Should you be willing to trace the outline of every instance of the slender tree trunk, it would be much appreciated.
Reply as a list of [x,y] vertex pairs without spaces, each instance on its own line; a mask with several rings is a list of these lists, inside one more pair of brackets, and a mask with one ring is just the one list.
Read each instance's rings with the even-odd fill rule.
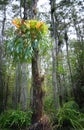
[[14,90],[13,103],[13,108],[17,109],[18,107],[18,103],[20,103],[21,89],[21,75],[22,77],[21,72],[21,64],[19,62],[16,66],[16,75],[15,86]]
[[27,6],[27,0],[24,0],[24,18],[22,18],[26,20],[27,18],[27,14],[28,6],[27,8],[28,4]]
[[4,85],[3,82],[4,84],[3,79],[3,58],[2,60],[3,55],[2,42],[2,40],[0,40],[0,114],[3,110],[3,93]]
[[[61,93],[63,89],[63,95],[62,93],[63,97],[63,102],[67,102],[68,100],[69,95],[69,91],[66,83],[67,81],[66,82],[65,71],[62,75],[62,78],[60,79],[62,83]],[[64,65],[63,60],[65,59],[62,58],[62,67],[64,70]],[[61,48],[60,52],[61,50],[61,58],[62,56],[63,58],[63,53]],[[71,94],[70,93],[70,95],[71,95]]]
[[22,18],[22,8],[21,10],[22,6],[22,0],[20,0],[20,18]]
[[[25,63],[21,64],[23,63],[17,63],[16,72],[16,81],[15,86],[14,99],[14,103],[15,105],[14,106],[17,110],[18,105],[20,105],[22,110],[24,111],[27,110],[27,105],[28,93],[28,89],[27,76],[26,67],[27,69],[27,64]],[[24,14],[23,19],[27,19],[27,15],[28,5],[27,7],[28,3],[27,5],[27,0],[24,0]],[[22,1],[20,1],[20,17],[22,17],[21,14],[21,6],[22,2],[21,4]]]
[[3,95],[4,87],[4,81],[3,68],[3,63],[4,65],[3,60],[3,49],[4,35],[4,30],[6,17],[6,7],[7,6],[3,5],[3,14],[4,18],[3,16],[2,29],[2,35],[0,41],[0,114],[4,109],[4,93]]
[[52,68],[53,66],[52,70],[53,68],[52,72],[53,70],[52,75],[52,79],[54,91],[54,96],[55,106],[57,110],[59,107],[59,99],[58,92],[57,79],[57,73],[56,68],[57,64],[56,59],[57,61],[57,43],[56,30],[55,18],[54,14],[55,16],[54,12],[55,14],[54,10],[55,12],[54,8],[55,10],[55,2],[57,1],[53,0],[54,1],[50,0],[51,10],[51,20],[52,28],[53,30],[51,36],[52,34],[52,42],[53,46],[52,53],[52,58],[53,62],[52,60],[53,65]]
[[59,90],[59,104],[61,108],[63,105],[63,94],[62,93],[63,87],[60,74],[58,74],[58,78]]
[[2,54],[1,56],[2,52],[2,48],[0,44],[0,114],[3,110],[3,75],[2,62],[2,56],[1,58]]
[[4,108],[6,111],[7,107],[7,104],[9,92],[9,83],[10,77],[8,75],[6,80],[5,78],[5,89],[4,102]]
[[21,85],[20,98],[21,108],[23,111],[27,110],[27,106],[28,92],[28,84],[27,80],[28,82],[27,77],[27,64],[23,63],[22,65],[21,63],[21,69],[22,67],[21,72]]
[[[21,94],[20,92],[21,98],[20,96],[21,108],[23,110],[27,110],[27,106],[28,94],[28,86],[27,73],[27,65],[28,64],[25,63],[21,64],[21,73],[22,71],[21,75],[22,73],[21,80]],[[28,13],[27,13],[29,9],[28,8],[28,0],[24,0],[24,14],[23,18],[25,21],[28,17]]]
[[73,80],[71,67],[69,58],[69,54],[68,43],[68,38],[66,30],[65,32],[65,37],[66,47],[67,59],[67,63],[69,68],[70,78],[72,89],[71,93],[72,95],[73,97],[74,95],[74,84]]

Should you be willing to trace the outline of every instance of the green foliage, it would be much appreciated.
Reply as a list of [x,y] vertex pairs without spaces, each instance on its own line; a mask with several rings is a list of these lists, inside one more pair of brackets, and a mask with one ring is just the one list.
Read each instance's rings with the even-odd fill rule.
[[74,91],[75,100],[81,109],[82,108],[84,107],[84,59],[83,61],[84,57],[84,43],[83,42],[79,42],[76,40],[72,40],[70,44],[71,45],[71,49],[73,50],[71,54],[72,56],[71,60],[72,72],[73,72],[75,73],[72,73],[73,79],[73,81],[75,85],[75,91],[74,89],[75,93]]
[[78,106],[74,101],[70,101],[70,102],[65,103],[62,108],[59,109],[57,114],[58,122],[58,127],[62,127],[67,126],[73,127],[75,129],[83,129],[82,123],[83,125],[84,121],[84,114],[81,114],[78,110]]
[[53,97],[52,99],[51,95],[50,97],[46,97],[45,101],[44,102],[44,109],[47,114],[53,113],[55,110]]
[[11,38],[9,38],[9,40],[5,43],[7,52],[12,58],[14,62],[25,62],[30,61],[33,55],[33,50],[37,48],[39,50],[41,50],[41,54],[43,51],[46,51],[48,46],[49,46],[49,42],[47,41],[49,41],[47,37],[49,36],[47,35],[46,37],[47,30],[48,32],[48,27],[46,26],[44,22],[40,22],[36,20],[32,20],[22,21],[23,20],[16,18],[18,19],[13,20],[13,23],[17,28]]
[[0,117],[0,127],[3,128],[21,128],[31,125],[31,120],[32,112],[31,111],[25,112],[18,110],[10,110],[12,111],[7,111],[3,113]]
[[13,37],[10,41],[7,41],[5,45],[6,45],[7,53],[11,55],[13,59],[13,61],[14,61],[18,62],[20,58],[20,62],[24,61],[22,60],[27,61],[27,58],[29,60],[32,55],[32,51],[33,51],[31,47],[31,44],[27,46],[28,45],[24,44],[24,41],[22,37],[17,36]]
[[[55,108],[54,101],[52,95],[50,95],[46,97],[44,101],[44,110],[47,115],[49,115],[51,124],[53,125],[57,124],[57,118],[56,114],[57,112]],[[48,89],[48,91],[49,91],[49,90]],[[51,93],[52,93],[52,92],[51,91]]]
[[61,63],[58,67],[58,73],[63,74],[65,74],[65,72],[62,64]]

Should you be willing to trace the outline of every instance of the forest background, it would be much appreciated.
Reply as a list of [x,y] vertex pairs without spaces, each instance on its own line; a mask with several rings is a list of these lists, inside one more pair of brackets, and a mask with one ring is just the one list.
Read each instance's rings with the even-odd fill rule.
[[[83,0],[68,0],[70,1],[62,0],[58,1],[54,0],[50,0],[46,3],[39,7],[39,0],[1,0],[0,3],[0,64],[0,115],[1,113],[0,120],[0,128],[27,128],[31,126],[35,128],[35,124],[40,121],[42,125],[46,124],[54,129],[63,130],[66,128],[70,129],[72,128],[77,130],[81,129],[82,130],[84,129],[84,4]],[[44,30],[42,30],[39,25],[40,30],[44,31],[46,30],[47,33],[42,33],[35,32],[32,37],[31,33],[35,28],[36,31],[36,24],[34,28],[31,28],[26,30],[24,26],[22,27],[25,23],[20,23],[21,25],[21,29],[16,29],[12,21],[16,18],[20,18],[16,20],[16,25],[18,20],[30,20],[30,23],[38,22],[43,21],[42,25]],[[48,128],[43,129],[48,130]],[[45,28],[48,27],[48,30]],[[47,120],[47,122],[44,121]]]

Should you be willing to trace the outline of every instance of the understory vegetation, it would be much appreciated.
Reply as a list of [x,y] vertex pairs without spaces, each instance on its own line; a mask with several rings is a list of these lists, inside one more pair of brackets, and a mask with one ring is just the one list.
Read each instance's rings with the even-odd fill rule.
[[0,119],[0,127],[3,128],[15,128],[13,129],[17,128],[15,129],[25,128],[31,125],[31,120],[32,112],[30,111],[24,112],[20,110],[7,110],[9,111],[5,111],[5,112],[1,114]]
[[[52,124],[54,130],[63,130],[69,128],[67,129],[83,130],[84,126],[84,114],[79,111],[79,106],[74,101],[70,101],[62,105],[64,106],[58,110],[58,112],[54,109],[55,108],[51,106],[51,102],[53,101],[49,100],[48,101],[46,104],[43,105],[48,106],[44,108],[45,112],[45,114],[49,115],[51,124]],[[9,110],[2,113],[0,117],[0,128],[6,128],[17,129],[21,129],[28,128],[32,124],[31,122],[32,112],[33,111],[29,110],[26,112],[24,112],[18,109],[19,110]]]
[[[22,0],[0,0],[0,130],[84,130],[84,17],[83,12],[84,8],[84,4],[83,0]],[[40,4],[43,2],[42,7]]]

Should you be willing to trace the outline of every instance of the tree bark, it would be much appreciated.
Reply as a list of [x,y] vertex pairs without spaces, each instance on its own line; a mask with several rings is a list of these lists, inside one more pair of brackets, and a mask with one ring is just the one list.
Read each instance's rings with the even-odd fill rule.
[[[32,92],[32,98],[31,105],[33,112],[32,118],[32,122],[33,124],[39,121],[42,116],[43,110],[43,99],[42,101],[43,94],[42,87],[42,83],[44,79],[44,78],[40,76],[40,72],[39,63],[38,64],[39,60],[39,51],[38,47],[36,48],[33,47],[33,43],[32,45],[33,50],[32,63],[32,85],[31,92],[32,90],[31,94]],[[36,12],[37,8],[36,10],[37,2],[39,0],[32,0],[31,3],[31,19],[35,19],[36,17]],[[34,42],[33,40],[32,42]]]
[[24,0],[24,18],[22,19],[27,19],[27,11],[28,9],[27,4],[27,0]]
[[38,61],[39,57],[38,52],[39,54],[38,49],[36,49],[35,47],[34,52],[32,59],[32,80],[33,94],[33,95],[32,109],[33,109],[32,123],[37,123],[35,122],[39,121],[42,116],[43,110],[43,99],[42,101],[43,94],[42,87],[42,83],[44,79],[44,78],[40,76],[39,71],[39,66]]

